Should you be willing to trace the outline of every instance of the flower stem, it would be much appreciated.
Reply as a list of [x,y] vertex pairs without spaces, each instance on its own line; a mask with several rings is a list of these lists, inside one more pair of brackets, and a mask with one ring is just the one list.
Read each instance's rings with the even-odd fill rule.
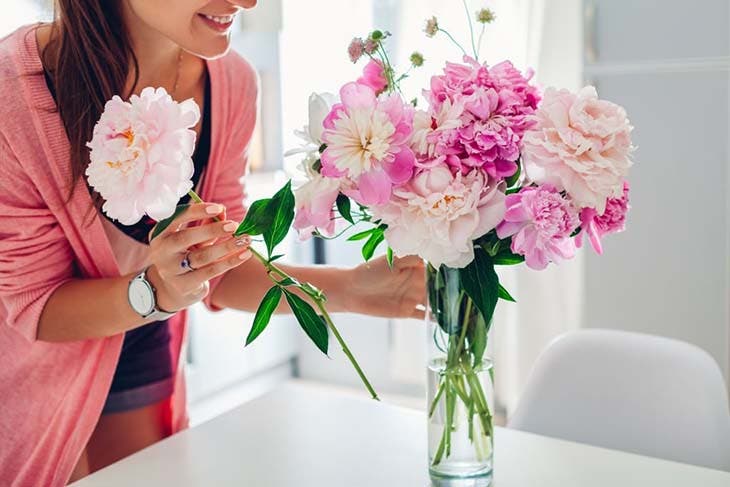
[[348,358],[358,374],[361,380],[371,395],[372,399],[379,401],[379,397],[370,383],[339,332],[325,308],[324,303],[321,297],[316,297],[309,295],[314,300],[316,305],[325,321],[340,345],[344,353]]
[[483,36],[485,32],[486,26],[486,24],[482,24],[482,28],[478,39],[477,46],[477,59],[475,60],[479,61],[479,58],[481,51]]
[[[356,359],[354,357],[332,320],[324,305],[326,298],[324,294],[309,284],[305,283],[301,283],[270,261],[263,255],[252,247],[248,248],[254,257],[259,260],[266,270],[269,277],[273,282],[278,284],[279,280],[290,279],[296,283],[295,286],[312,300],[319,310],[325,322],[339,343],[343,351],[355,369],[357,373],[374,400],[379,400],[377,394],[365,375]],[[203,201],[192,189],[188,193],[191,199],[197,203],[202,203]],[[274,274],[280,278],[278,281],[272,274]],[[215,220],[220,221],[216,216]]]
[[457,42],[451,34],[447,31],[443,29],[439,28],[438,30],[446,35],[462,52],[464,56],[468,56],[465,50],[461,45],[461,44]]
[[463,4],[466,12],[470,33],[472,48],[476,60],[478,57],[477,50],[475,46],[475,42],[474,33],[471,17],[466,0],[463,0]]

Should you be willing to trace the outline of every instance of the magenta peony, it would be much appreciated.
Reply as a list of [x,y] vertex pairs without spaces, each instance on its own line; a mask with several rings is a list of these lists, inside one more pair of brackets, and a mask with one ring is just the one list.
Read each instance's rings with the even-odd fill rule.
[[583,234],[586,234],[593,248],[599,255],[603,252],[601,240],[605,235],[616,233],[624,231],[625,227],[626,219],[629,208],[629,186],[628,182],[624,182],[622,196],[618,198],[609,198],[606,203],[606,207],[603,214],[599,215],[595,209],[591,208],[586,208],[582,210],[580,214],[581,226],[581,232],[576,238],[576,243],[578,247],[582,247],[582,242]]
[[430,140],[435,146],[435,152],[448,157],[450,165],[466,173],[475,168],[481,168],[493,178],[504,178],[513,175],[517,169],[516,162],[520,155],[520,142],[523,135],[532,124],[530,117],[534,112],[540,99],[537,89],[529,83],[531,72],[524,76],[507,61],[489,68],[468,57],[464,57],[465,64],[447,63],[443,75],[431,77],[431,90],[424,93],[430,105],[430,111],[435,126],[442,125],[444,109],[461,111],[458,115],[459,124],[457,128],[442,129],[432,135]]
[[493,184],[481,170],[474,170],[465,175],[458,171],[454,176],[447,166],[441,165],[418,173],[410,183],[395,190],[391,201],[385,205],[373,208],[373,213],[387,224],[386,239],[397,256],[419,255],[436,267],[442,264],[456,268],[467,266],[474,258],[473,241],[493,229],[503,218],[505,206],[504,184]]
[[347,194],[360,203],[366,205],[376,205],[386,203],[391,195],[393,186],[402,184],[411,178],[416,158],[409,146],[413,125],[413,108],[396,95],[378,99],[372,87],[357,83],[347,83],[340,91],[341,103],[335,104],[324,122],[323,140],[328,146],[321,156],[322,176],[335,178],[346,177],[354,186]]
[[519,193],[508,195],[506,199],[507,208],[503,221],[497,228],[497,234],[500,240],[512,236],[512,252],[525,256],[526,263],[531,269],[542,270],[551,262],[557,262],[574,257],[575,244],[571,236],[580,223],[578,210],[554,188],[549,186],[523,188]]
[[128,103],[115,96],[105,106],[105,110],[94,128],[92,140],[87,144],[90,150],[90,162],[86,170],[88,182],[104,199],[103,211],[110,217],[126,225],[133,225],[146,214],[159,221],[172,215],[180,198],[192,188],[192,179],[194,168],[192,160],[196,136],[192,129],[200,119],[199,106],[191,99],[179,103],[175,102],[163,88],[145,88],[139,96],[133,95]]
[[535,116],[537,125],[525,134],[523,141],[523,161],[526,172],[531,181],[541,184],[550,184],[561,190],[566,190],[577,206],[593,208],[601,215],[604,211],[607,198],[620,197],[623,190],[623,182],[632,163],[630,156],[632,146],[630,134],[632,129],[624,109],[618,105],[598,98],[594,87],[585,87],[576,94],[563,90],[547,89],[541,105]]

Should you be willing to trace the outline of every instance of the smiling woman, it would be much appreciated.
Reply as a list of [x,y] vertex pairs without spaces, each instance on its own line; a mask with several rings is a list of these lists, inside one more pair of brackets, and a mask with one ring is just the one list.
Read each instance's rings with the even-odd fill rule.
[[[171,10],[167,0],[58,0],[55,21],[22,27],[0,41],[0,252],[0,394],[3,400],[0,428],[0,484],[61,486],[139,450],[187,426],[182,351],[186,333],[186,308],[202,299],[212,309],[255,310],[271,284],[262,264],[250,260],[249,237],[232,235],[245,214],[243,182],[256,116],[257,76],[250,64],[230,50],[231,27],[239,11],[255,6],[255,0],[179,0]],[[424,301],[423,267],[418,259],[401,259],[391,271],[382,259],[352,268],[279,266],[283,271],[328,293],[330,311],[350,311],[389,317],[413,316]],[[91,183],[114,172],[122,188],[136,188],[142,183],[138,176],[152,174],[158,184],[145,194],[166,191],[167,164],[172,172],[193,171],[191,186],[207,203],[192,204],[149,242],[157,222],[132,208],[138,199],[129,197],[123,223],[106,214]],[[102,158],[101,168],[90,168],[89,142],[102,115],[124,106],[147,102],[153,98],[164,107],[187,107],[172,122],[147,105],[148,120],[167,120],[164,127],[122,125],[135,117],[114,117],[111,125],[101,125],[116,147],[136,148],[142,133],[150,136],[146,143],[177,126],[186,132],[185,152],[170,143],[139,149],[148,156]],[[188,204],[187,196],[176,204]]]

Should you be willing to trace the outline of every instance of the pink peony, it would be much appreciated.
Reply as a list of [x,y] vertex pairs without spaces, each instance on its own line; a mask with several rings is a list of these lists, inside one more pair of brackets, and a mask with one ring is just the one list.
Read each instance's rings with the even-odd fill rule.
[[587,234],[589,240],[593,248],[599,255],[603,252],[601,240],[605,235],[621,232],[625,230],[626,219],[629,208],[629,184],[625,181],[623,187],[623,193],[621,197],[617,198],[609,198],[606,203],[606,207],[603,214],[599,215],[595,209],[591,208],[585,208],[580,213],[581,226],[582,230],[580,234],[576,237],[576,243],[578,247],[582,247],[582,238],[584,233]]
[[384,235],[397,256],[419,255],[437,267],[443,264],[456,268],[464,267],[474,259],[473,241],[490,231],[502,220],[505,209],[504,183],[493,184],[481,170],[474,170],[467,174],[453,173],[448,167],[441,165],[421,172],[408,184],[395,189],[392,200],[385,205],[373,208],[374,214],[389,226]]
[[600,214],[604,212],[607,198],[622,196],[623,182],[632,163],[630,156],[632,149],[630,134],[632,129],[624,109],[618,105],[598,98],[594,87],[585,87],[576,94],[563,90],[548,89],[535,117],[537,125],[525,134],[522,152],[525,170],[533,182],[550,184],[561,190],[566,190],[577,206],[593,208]]
[[430,105],[430,112],[435,122],[442,114],[446,105],[450,110],[456,107],[460,108],[458,127],[440,131],[432,137],[430,142],[435,144],[437,153],[449,157],[449,164],[465,173],[477,168],[483,169],[493,178],[504,178],[513,175],[517,169],[516,162],[520,155],[520,143],[523,135],[532,125],[530,117],[537,107],[539,96],[537,89],[529,84],[531,72],[524,76],[507,61],[489,68],[468,57],[464,57],[465,64],[447,63],[443,75],[431,77],[431,90],[424,93]]
[[86,170],[88,182],[105,200],[102,210],[110,217],[126,225],[133,225],[146,214],[159,221],[172,215],[180,198],[192,188],[193,165],[192,158],[196,136],[192,129],[198,121],[200,116],[198,105],[191,99],[179,103],[175,102],[162,87],[155,89],[148,87],[143,90],[140,96],[133,95],[128,103],[115,96],[105,105],[105,109],[95,127],[92,140],[87,144],[90,150],[90,162]]
[[325,178],[318,174],[311,176],[307,182],[294,191],[296,206],[296,215],[293,225],[303,239],[310,237],[315,229],[319,229],[323,233],[330,236],[334,234],[335,224],[333,207],[340,190],[340,180],[332,178]]
[[409,144],[413,122],[413,108],[396,95],[378,99],[374,90],[368,86],[356,83],[347,83],[340,91],[341,103],[335,104],[323,123],[325,128],[321,138],[328,146],[321,156],[322,176],[335,178],[346,177],[353,185],[347,194],[363,205],[384,204],[390,197],[393,186],[402,184],[410,179],[413,173],[415,158]]
[[381,94],[388,86],[388,82],[381,62],[373,59],[371,59],[364,68],[362,76],[357,81],[357,83],[369,86],[375,92],[376,96]]
[[525,256],[526,263],[531,269],[542,270],[551,262],[558,263],[562,260],[572,258],[575,252],[575,244],[571,236],[579,224],[578,210],[554,188],[549,186],[525,187],[518,193],[508,195],[506,199],[506,211],[503,222],[497,227],[497,236],[502,239],[512,236],[512,252]]

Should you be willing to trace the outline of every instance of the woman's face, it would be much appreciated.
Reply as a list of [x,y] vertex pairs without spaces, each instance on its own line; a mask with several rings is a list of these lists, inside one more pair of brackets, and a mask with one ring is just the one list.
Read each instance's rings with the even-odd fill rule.
[[128,22],[140,22],[147,32],[157,32],[168,38],[185,50],[207,59],[218,57],[226,53],[230,45],[230,33],[235,15],[242,9],[253,8],[258,0],[125,0],[128,13]]

